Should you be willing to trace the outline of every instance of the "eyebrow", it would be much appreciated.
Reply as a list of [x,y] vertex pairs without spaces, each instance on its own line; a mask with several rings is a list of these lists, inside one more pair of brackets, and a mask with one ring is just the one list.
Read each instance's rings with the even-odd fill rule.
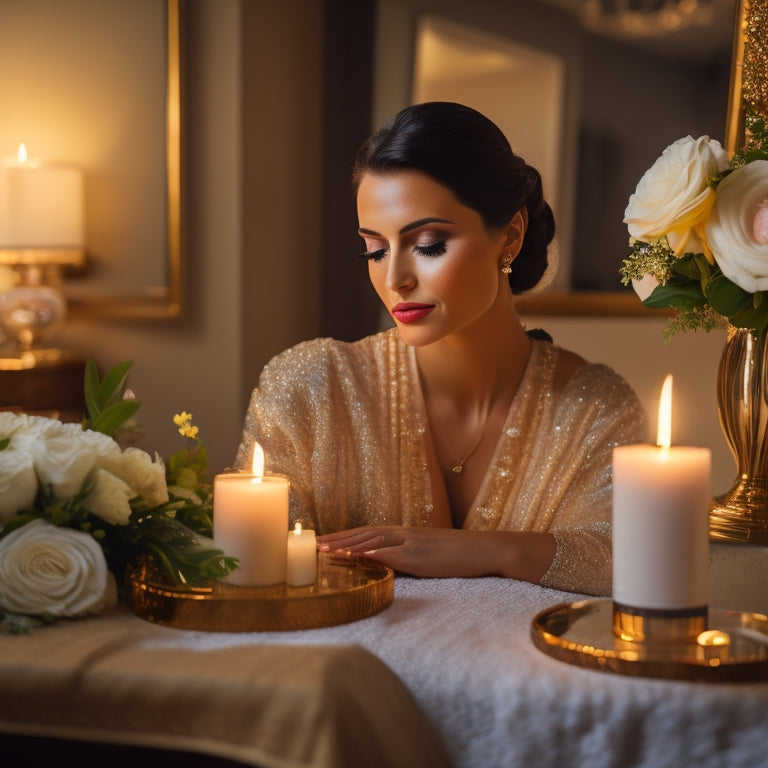
[[[425,225],[435,223],[454,224],[455,222],[445,219],[434,217],[426,217],[410,223],[406,225],[399,230],[400,235],[407,233],[407,232]],[[380,233],[360,227],[357,231],[361,234],[365,234],[375,236],[379,236]]]

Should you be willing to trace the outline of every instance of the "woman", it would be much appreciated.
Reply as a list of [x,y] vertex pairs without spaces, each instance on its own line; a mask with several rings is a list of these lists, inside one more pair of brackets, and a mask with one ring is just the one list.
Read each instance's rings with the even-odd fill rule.
[[408,107],[377,132],[359,150],[353,178],[359,221],[371,281],[396,327],[351,344],[328,339],[305,342],[273,359],[265,368],[251,401],[235,466],[249,467],[254,440],[263,445],[269,469],[291,479],[291,518],[317,530],[319,549],[372,558],[406,574],[428,577],[505,576],[581,593],[608,594],[611,580],[611,456],[614,445],[646,441],[645,418],[635,394],[617,374],[526,333],[515,311],[516,296],[538,285],[547,268],[547,247],[554,235],[553,214],[543,198],[539,173],[514,154],[502,132],[483,115],[460,104],[437,102]]

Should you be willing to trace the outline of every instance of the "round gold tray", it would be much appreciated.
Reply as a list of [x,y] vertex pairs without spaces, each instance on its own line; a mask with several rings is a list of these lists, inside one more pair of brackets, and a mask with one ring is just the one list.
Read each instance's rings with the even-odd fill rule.
[[632,676],[711,682],[753,682],[768,679],[768,617],[762,614],[710,609],[706,631],[690,642],[671,642],[643,643],[623,641],[613,634],[613,602],[610,598],[561,604],[540,612],[533,620],[531,634],[534,644],[545,653],[557,659],[577,666]]
[[342,558],[326,553],[318,553],[318,582],[307,587],[292,587],[282,584],[265,587],[246,587],[217,582],[201,587],[176,587],[167,585],[144,565],[130,577],[130,606],[134,613],[148,621],[178,628],[208,631],[229,632],[301,630],[348,623],[378,613],[394,600],[394,572],[389,568],[372,560]]

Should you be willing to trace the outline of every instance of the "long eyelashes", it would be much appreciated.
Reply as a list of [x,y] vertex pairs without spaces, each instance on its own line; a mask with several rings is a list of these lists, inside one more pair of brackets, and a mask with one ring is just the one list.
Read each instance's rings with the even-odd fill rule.
[[415,245],[414,250],[419,254],[425,256],[439,256],[444,254],[447,249],[445,240],[441,240],[427,245]]
[[[431,257],[440,256],[446,253],[447,249],[446,243],[443,239],[427,245],[414,245],[413,250],[418,254],[422,256]],[[386,254],[386,249],[379,249],[374,251],[364,252],[360,255],[361,258],[368,261],[378,262],[382,260]]]
[[379,250],[368,252],[364,252],[358,255],[363,259],[369,261],[379,262],[383,259],[386,253],[386,249],[377,249]]

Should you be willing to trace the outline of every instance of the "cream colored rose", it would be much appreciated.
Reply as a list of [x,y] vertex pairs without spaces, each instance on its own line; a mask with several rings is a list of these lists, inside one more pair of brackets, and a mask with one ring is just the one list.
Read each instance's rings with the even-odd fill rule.
[[153,506],[167,502],[169,498],[166,482],[164,461],[157,453],[154,460],[148,453],[136,448],[130,447],[114,460],[105,465],[109,470],[128,484],[135,491],[134,495],[140,496]]
[[667,235],[671,246],[678,255],[686,251],[686,245],[691,229],[700,233],[700,228],[707,217],[714,201],[714,193],[708,180],[728,167],[728,159],[720,143],[705,136],[694,139],[689,135],[671,144],[641,178],[634,193],[630,196],[624,218],[631,236],[643,241]]
[[9,412],[0,412],[0,440],[9,440],[8,446],[0,452],[0,523],[6,523],[16,512],[33,504],[38,488],[38,483],[32,458],[28,449],[29,442],[39,433],[40,427],[50,420]]
[[735,170],[724,178],[718,186],[716,201],[710,218],[706,226],[706,235],[712,249],[716,262],[726,277],[746,291],[752,293],[768,289],[768,246],[755,230],[755,222],[768,197],[768,160],[757,160]]
[[11,612],[41,616],[47,618],[84,616],[89,613],[98,613],[116,603],[116,589],[114,580],[107,568],[103,553],[97,542],[88,534],[71,529],[54,526],[42,520],[34,520],[0,540],[0,607]]
[[109,524],[114,525],[128,525],[131,513],[130,500],[138,495],[128,484],[105,469],[96,469],[90,481],[91,489],[87,496],[81,502],[83,507]]
[[0,451],[0,523],[6,523],[20,510],[33,504],[38,488],[38,483],[32,459],[28,452],[16,450],[12,443],[7,449]]
[[30,444],[29,449],[32,454],[40,482],[52,484],[56,497],[60,499],[70,498],[82,489],[84,482],[91,471],[121,454],[119,446],[111,437],[91,430],[83,430],[79,424],[66,424],[50,419],[49,423]]

